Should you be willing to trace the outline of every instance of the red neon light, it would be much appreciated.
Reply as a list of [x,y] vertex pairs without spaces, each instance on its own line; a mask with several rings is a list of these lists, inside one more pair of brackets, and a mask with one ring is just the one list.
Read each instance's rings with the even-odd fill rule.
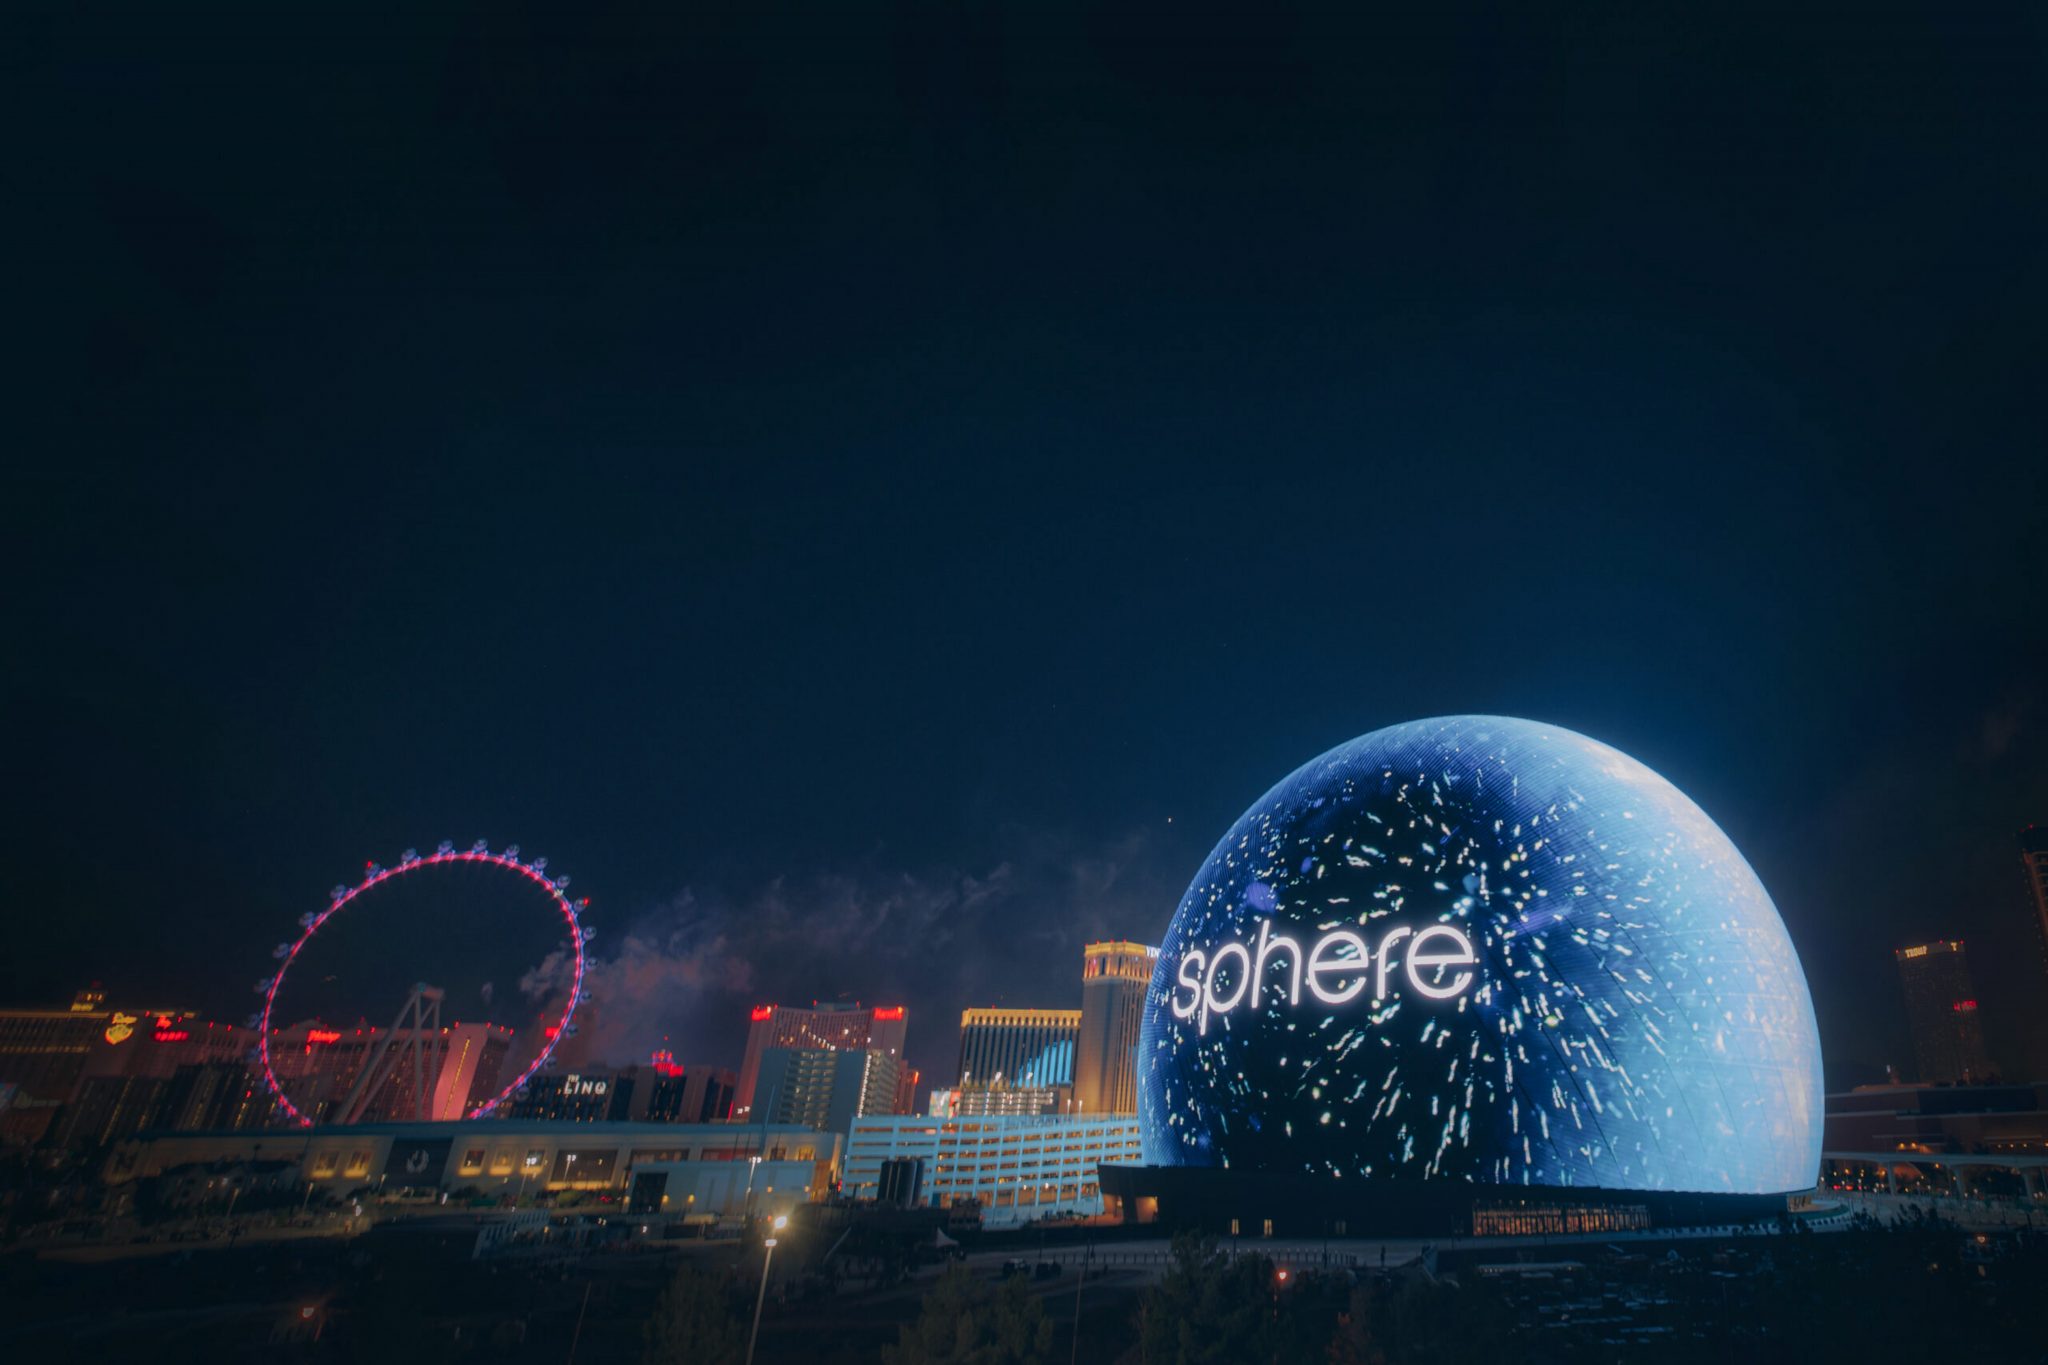
[[767,1021],[772,1017],[775,1006],[758,1006],[751,1009],[750,1019],[755,1022]]
[[331,1044],[338,1043],[341,1039],[341,1033],[337,1030],[328,1030],[314,1029],[307,1032],[306,1039],[309,1044]]
[[1978,1006],[1977,1002],[1973,999],[1956,1002],[1952,1008],[1957,1011],[1973,1011],[1977,1010]]
[[153,1033],[153,1040],[160,1043],[171,1042],[178,1042],[188,1040],[190,1036],[189,1031],[180,1029],[176,1030],[160,1029]]
[[905,1018],[906,1010],[902,1005],[897,1007],[877,1008],[874,1012],[874,1018],[878,1020],[901,1020]]

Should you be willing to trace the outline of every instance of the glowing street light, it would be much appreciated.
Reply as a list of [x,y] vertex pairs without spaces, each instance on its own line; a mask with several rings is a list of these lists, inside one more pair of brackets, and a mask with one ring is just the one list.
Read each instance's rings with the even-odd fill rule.
[[779,1241],[776,1235],[786,1228],[789,1218],[785,1215],[777,1215],[772,1219],[770,1235],[764,1240],[765,1251],[762,1274],[748,1342],[746,1365],[752,1365],[765,1293],[773,1251]]

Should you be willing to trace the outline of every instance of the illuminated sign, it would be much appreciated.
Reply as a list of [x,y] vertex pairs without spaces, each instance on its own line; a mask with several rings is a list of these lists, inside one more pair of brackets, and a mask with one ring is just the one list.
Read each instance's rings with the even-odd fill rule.
[[597,1078],[583,1078],[573,1073],[564,1078],[563,1095],[601,1096],[608,1092],[608,1081]]
[[755,1022],[760,1022],[768,1020],[773,1016],[774,1006],[757,1006],[750,1011],[750,1019]]
[[1324,933],[1304,952],[1300,940],[1272,933],[1272,920],[1261,920],[1255,942],[1228,941],[1207,954],[1200,949],[1188,949],[1179,964],[1171,1007],[1176,1018],[1198,1020],[1198,1034],[1205,1034],[1210,1017],[1228,1015],[1251,997],[1254,981],[1264,981],[1269,960],[1286,961],[1290,967],[1288,987],[1280,993],[1290,1007],[1300,1005],[1304,986],[1313,999],[1329,1006],[1343,1005],[1364,997],[1370,983],[1372,1002],[1384,1001],[1395,986],[1397,965],[1408,989],[1429,1000],[1450,1000],[1466,993],[1474,983],[1478,956],[1469,937],[1454,925],[1439,923],[1416,930],[1406,925],[1389,928],[1370,949],[1364,936],[1347,928]]
[[107,1043],[117,1045],[125,1041],[135,1033],[134,1025],[138,1022],[138,1016],[116,1012],[111,1015],[110,1022],[103,1035]]
[[187,1041],[190,1037],[189,1031],[181,1029],[158,1028],[153,1034],[153,1040],[160,1043]]
[[903,1020],[906,1015],[906,1009],[902,1005],[897,1007],[877,1008],[874,1012],[874,1019],[879,1020]]
[[342,1034],[337,1030],[310,1029],[306,1035],[307,1044],[334,1044],[339,1042]]
[[1926,946],[1916,946],[1904,949],[1901,955],[1909,960],[1925,956],[1929,951]]

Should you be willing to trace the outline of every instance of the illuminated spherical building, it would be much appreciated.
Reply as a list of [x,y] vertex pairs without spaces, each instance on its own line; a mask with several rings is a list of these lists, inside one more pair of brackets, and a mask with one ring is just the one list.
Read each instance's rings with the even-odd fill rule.
[[1819,1162],[1823,1089],[1817,1032],[1805,979],[1781,919],[1759,880],[1723,832],[1673,785],[1620,752],[1566,729],[1503,717],[1462,716],[1403,723],[1353,740],[1302,766],[1255,803],[1218,844],[1185,895],[1167,933],[1147,1001],[1137,1062],[1147,1166],[1259,1173],[1381,1190],[1426,1185],[1778,1195],[1811,1187]]

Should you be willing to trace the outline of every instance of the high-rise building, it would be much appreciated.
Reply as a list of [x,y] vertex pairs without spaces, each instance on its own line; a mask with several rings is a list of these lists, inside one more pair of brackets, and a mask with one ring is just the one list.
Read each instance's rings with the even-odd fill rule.
[[987,1088],[1000,1083],[1011,1088],[1068,1086],[1073,1083],[1075,1045],[1081,1023],[1080,1010],[971,1008],[962,1012],[958,1085],[962,1088]]
[[[436,1029],[330,1028],[314,1021],[274,1030],[269,1039],[271,1065],[285,1094],[302,1116],[320,1124],[341,1124],[365,1065],[380,1065],[382,1072],[373,1093],[357,1097],[361,1110],[355,1121],[397,1121],[419,1118],[417,1097],[423,1094],[429,1107],[426,1117],[450,1121],[462,1117],[505,1084],[505,1069],[515,1036],[507,1026],[458,1023]],[[415,1084],[415,1069],[424,1073]]]
[[2024,872],[2031,901],[2042,938],[2044,952],[2048,952],[2048,826],[2029,825],[2019,835]]
[[654,1052],[652,1065],[655,1073],[646,1110],[646,1118],[651,1121],[693,1124],[723,1122],[731,1117],[737,1077],[732,1070],[701,1063],[677,1064],[671,1051]]
[[879,1049],[811,1049],[774,1047],[762,1051],[757,1068],[757,1096],[748,1123],[799,1124],[823,1132],[844,1133],[854,1118],[867,1115],[887,1116],[895,1113],[903,1067],[899,1054]]
[[808,1008],[764,1004],[751,1010],[749,1032],[731,1112],[735,1121],[758,1122],[761,1116],[754,1112],[764,1052],[770,1049],[878,1051],[903,1059],[908,1016],[905,1007],[863,1007],[856,1003],[814,1004]]
[[1978,1003],[1971,980],[1964,943],[1960,940],[1938,940],[1895,950],[1920,1084],[1947,1084],[1984,1080],[1991,1073],[1984,1047]]
[[[2019,840],[2027,892],[2037,927],[2041,970],[2048,976],[2048,826],[2031,825],[2020,832]],[[2048,980],[2031,993],[2031,1017],[2023,1019],[2028,1045],[2028,1060],[2037,1076],[2048,1076],[2048,1007],[2041,1002],[2048,1001]]]
[[497,1093],[509,1080],[501,1076],[513,1036],[509,1029],[488,1024],[457,1024],[444,1030],[439,1071],[433,1082],[431,1118],[436,1121],[458,1121]]
[[206,1021],[175,1010],[145,1014],[111,1011],[108,1026],[90,1041],[81,1078],[58,1124],[58,1142],[67,1147],[89,1147],[113,1142],[150,1129],[182,1131],[263,1127],[272,1119],[272,1099],[252,1059],[256,1034],[249,1029]]
[[[182,1028],[191,1011],[108,1007],[104,993],[96,987],[79,992],[66,1009],[0,1009],[0,1085],[12,1087],[10,1103],[0,1121],[0,1145],[37,1143],[51,1132],[61,1108],[79,1101],[87,1084],[100,1078],[128,1076],[138,1053],[151,1053],[147,1061],[165,1063],[156,1069],[134,1072],[159,1080],[169,1077],[178,1062],[209,1060],[190,1049],[164,1046],[183,1043],[191,1036]],[[147,1112],[137,1097],[151,1087],[131,1088],[121,1107],[123,1114]],[[233,1048],[245,1049],[250,1035],[244,1034]],[[75,1120],[66,1119],[65,1132],[78,1126]]]
[[1158,955],[1157,949],[1133,942],[1104,942],[1085,945],[1081,1003],[1074,1059],[1074,1112],[1084,1115],[1134,1114],[1137,1106],[1136,1053],[1144,1005]]
[[890,1113],[899,1114],[913,1114],[917,1112],[918,1098],[923,1079],[920,1069],[910,1066],[906,1062],[900,1066],[896,1093]]

